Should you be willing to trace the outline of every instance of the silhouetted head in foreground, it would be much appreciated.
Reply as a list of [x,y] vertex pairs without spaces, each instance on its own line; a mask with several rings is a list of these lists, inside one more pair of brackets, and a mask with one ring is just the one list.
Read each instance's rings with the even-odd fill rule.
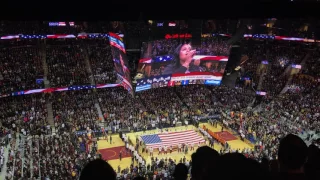
[[180,163],[176,165],[173,176],[175,180],[186,180],[188,175],[188,169],[186,165],[182,163]]
[[140,176],[136,177],[132,180],[145,180],[145,178]]
[[312,144],[308,148],[308,160],[306,164],[305,165],[305,173],[310,177],[320,177],[320,149],[316,146]]
[[101,159],[97,159],[88,163],[84,168],[81,173],[80,178],[79,180],[116,180],[116,174],[112,167],[105,161]]
[[215,150],[207,146],[202,147],[198,148],[196,152],[192,154],[192,167],[191,171],[192,177],[193,180],[206,180],[211,178],[215,168],[217,164],[216,163],[216,162],[219,157],[219,153]]
[[[267,170],[263,169],[261,165],[255,160],[246,158],[243,154],[237,153],[227,153],[223,155],[222,155],[217,162],[218,164],[215,173],[216,176],[225,180],[243,179],[250,180],[263,179],[268,179],[267,172]],[[249,176],[247,175],[250,174]]]
[[307,159],[308,152],[308,148],[304,141],[299,137],[295,135],[291,134],[289,134],[281,140],[278,152],[278,159],[280,163],[280,170],[283,172],[297,172],[295,173],[303,172],[303,165],[306,163]]

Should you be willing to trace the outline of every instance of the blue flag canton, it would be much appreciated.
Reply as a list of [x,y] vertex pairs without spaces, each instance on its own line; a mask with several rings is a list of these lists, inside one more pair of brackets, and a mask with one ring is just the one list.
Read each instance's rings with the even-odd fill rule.
[[80,85],[78,86],[70,86],[69,85],[68,90],[75,90],[90,89],[94,89],[97,87],[94,85]]
[[141,136],[142,140],[146,143],[144,144],[150,144],[161,143],[161,141],[160,137],[156,134],[152,135],[147,135]]
[[164,62],[168,62],[172,60],[174,58],[171,56],[167,55],[165,56],[158,56],[154,58],[154,62],[159,62],[157,63]]

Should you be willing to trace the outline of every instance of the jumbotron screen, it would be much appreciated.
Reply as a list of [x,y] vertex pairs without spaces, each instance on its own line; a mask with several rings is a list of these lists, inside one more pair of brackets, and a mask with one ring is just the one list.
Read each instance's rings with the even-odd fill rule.
[[132,92],[132,86],[131,82],[130,73],[128,66],[128,62],[125,48],[124,44],[121,40],[121,39],[117,34],[113,33],[109,33],[109,39],[111,47],[111,51],[112,53],[115,70],[117,74],[117,83],[119,83],[130,92]]
[[197,84],[220,85],[221,83],[225,68],[227,64],[230,48],[225,37],[202,38],[201,46],[197,47],[193,46],[191,42],[184,42],[180,39],[170,39],[147,42],[143,43],[141,50],[141,58],[139,62],[137,73],[135,80],[137,81],[136,92],[154,88],[180,85]]

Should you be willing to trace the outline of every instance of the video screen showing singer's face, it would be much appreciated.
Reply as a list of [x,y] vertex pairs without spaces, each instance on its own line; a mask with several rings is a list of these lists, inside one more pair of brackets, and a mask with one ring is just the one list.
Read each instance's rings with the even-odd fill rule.
[[[194,83],[201,84],[218,83],[222,78],[228,59],[230,47],[228,43],[229,37],[215,36],[217,37],[202,38],[200,46],[196,46],[188,39],[168,39],[152,41],[144,43],[143,44],[137,72],[135,79],[139,79],[150,78],[160,76],[170,77],[170,85],[178,85],[180,80],[183,80],[181,84],[185,85]],[[153,88],[160,86],[161,83],[153,82],[150,84],[156,84],[151,87]]]
[[191,44],[179,44],[174,51],[172,55],[173,58],[171,63],[164,68],[162,72],[162,74],[168,74],[181,73],[196,72],[200,71],[200,66],[199,68],[200,62],[201,61],[195,60],[197,61],[193,60],[194,55],[196,54],[196,50],[192,48]]
[[182,65],[186,63],[187,62],[191,62],[192,59],[195,54],[196,51],[194,50],[192,50],[192,48],[190,44],[183,44],[180,49],[179,54],[180,65]]
[[195,54],[196,56],[196,50],[190,45],[192,44],[182,44],[177,47],[172,55],[173,58],[171,62],[158,62],[152,64],[151,76],[163,75],[170,74],[180,73],[199,72],[210,72],[214,73],[218,72],[223,74],[226,66],[227,62],[211,61],[209,60],[201,62],[200,59],[194,59]]

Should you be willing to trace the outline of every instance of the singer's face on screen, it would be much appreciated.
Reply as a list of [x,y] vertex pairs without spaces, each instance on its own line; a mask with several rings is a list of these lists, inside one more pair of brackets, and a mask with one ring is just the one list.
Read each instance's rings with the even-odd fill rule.
[[207,69],[210,69],[212,65],[212,62],[207,62],[205,65]]
[[179,55],[181,65],[182,64],[185,62],[191,62],[192,59],[195,53],[195,50],[192,50],[192,48],[190,44],[185,44],[181,47]]

